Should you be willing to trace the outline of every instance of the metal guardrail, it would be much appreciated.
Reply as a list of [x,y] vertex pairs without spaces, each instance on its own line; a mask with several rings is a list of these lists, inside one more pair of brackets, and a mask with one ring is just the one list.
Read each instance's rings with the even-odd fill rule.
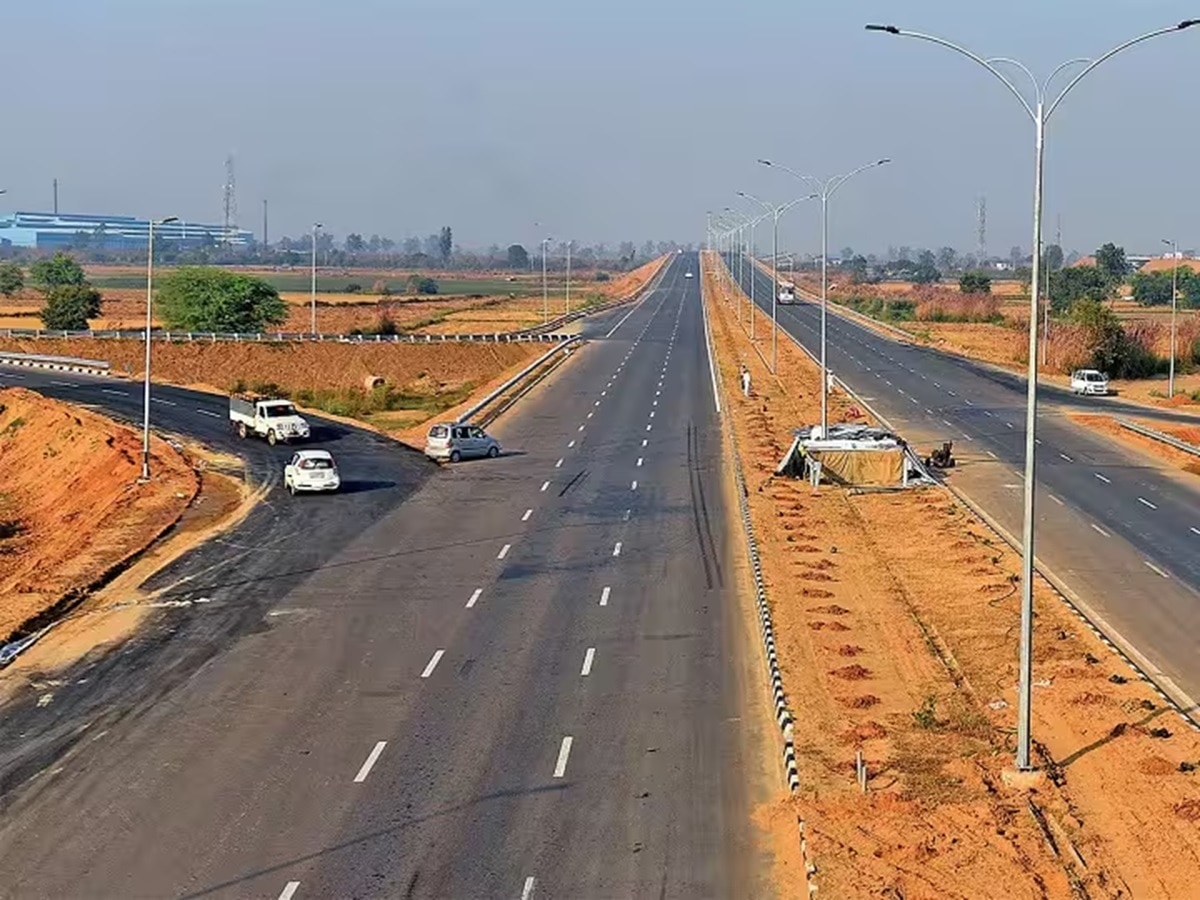
[[1122,417],[1114,417],[1115,421],[1122,427],[1144,436],[1163,443],[1200,458],[1200,447],[1188,443],[1170,435],[1142,425]]
[[485,408],[523,379],[542,366],[556,353],[565,352],[574,344],[581,340],[579,336],[574,336],[553,348],[499,386],[459,416],[455,421],[459,423],[468,421],[480,411]]
[[[512,332],[449,334],[432,334],[420,333],[389,335],[291,333],[287,332],[231,333],[161,331],[151,331],[151,341],[185,343],[216,343],[221,342],[244,343],[315,342],[348,343],[397,343],[483,342],[494,343],[525,342],[557,342],[567,340],[572,336],[555,332]],[[9,328],[0,330],[0,337],[11,339],[35,339],[145,340],[145,330],[103,330],[69,331]]]

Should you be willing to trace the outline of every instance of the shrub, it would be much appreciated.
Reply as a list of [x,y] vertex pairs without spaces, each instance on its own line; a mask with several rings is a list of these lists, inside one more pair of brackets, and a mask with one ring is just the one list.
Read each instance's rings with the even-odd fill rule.
[[387,281],[383,279],[377,279],[372,286],[372,293],[382,296],[390,296],[392,293],[391,287]]
[[602,271],[596,273],[595,277],[595,281],[600,282],[606,282],[611,280],[611,276],[607,273]]
[[407,290],[411,293],[427,295],[436,295],[439,291],[439,287],[437,281],[430,277],[417,274],[413,274],[408,277],[406,284]]
[[45,303],[41,312],[41,318],[45,327],[52,330],[85,330],[89,328],[88,319],[98,316],[101,310],[102,298],[99,292],[90,286],[69,284],[51,288],[46,292]]
[[967,272],[960,277],[959,284],[961,293],[965,295],[978,294],[991,294],[991,279],[988,275],[978,272]]
[[0,294],[10,298],[24,288],[24,272],[20,265],[14,262],[0,263]]
[[362,293],[363,289],[362,285],[356,282],[350,282],[345,287],[345,293],[356,294]]

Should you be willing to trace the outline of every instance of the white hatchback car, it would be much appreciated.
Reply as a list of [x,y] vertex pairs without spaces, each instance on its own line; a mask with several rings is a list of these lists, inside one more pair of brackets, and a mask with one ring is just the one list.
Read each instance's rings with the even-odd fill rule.
[[463,459],[478,457],[497,458],[501,451],[499,443],[479,427],[462,423],[439,423],[431,427],[427,437],[425,453],[428,457],[436,461],[445,461],[456,463]]
[[1081,369],[1071,373],[1071,392],[1079,395],[1107,395],[1109,391],[1109,381],[1106,375],[1094,369]]
[[336,463],[329,451],[312,449],[298,450],[284,468],[284,483],[289,492],[294,495],[299,492],[306,491],[333,492],[340,488],[340,477]]

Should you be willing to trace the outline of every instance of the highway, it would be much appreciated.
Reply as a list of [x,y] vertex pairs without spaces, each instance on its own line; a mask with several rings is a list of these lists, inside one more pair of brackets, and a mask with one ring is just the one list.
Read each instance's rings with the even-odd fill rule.
[[[752,808],[778,791],[759,654],[733,559],[745,551],[723,487],[720,434],[705,350],[695,254],[678,256],[644,301],[587,322],[588,344],[493,427],[504,456],[442,469],[378,436],[325,422],[316,444],[334,451],[349,489],[337,496],[290,498],[276,486],[287,448],[237,443],[227,431],[223,398],[156,386],[157,424],[245,454],[253,477],[276,485],[244,526],[184,558],[153,579],[169,598],[209,598],[204,605],[160,611],[127,645],[85,660],[62,677],[49,706],[28,692],[0,717],[0,897],[316,897],[751,897],[767,895],[763,847],[750,822]],[[5,369],[0,380],[88,403],[129,419],[141,408],[135,384]]]
[[[1197,653],[1200,613],[1200,496],[1193,478],[1068,420],[1067,412],[1112,413],[1145,417],[1153,412],[1115,399],[1077,398],[1062,390],[1046,389],[1039,409],[1037,489],[1038,557],[1152,662],[1155,668],[1194,698],[1200,697],[1200,657]],[[961,465],[947,477],[1019,539],[1021,532],[1024,447],[1025,381],[1011,374],[930,348],[889,339],[873,329],[836,314],[832,306],[827,318],[828,368],[882,414],[911,444],[927,449],[952,439]],[[803,300],[777,307],[780,327],[819,357],[820,304]],[[771,276],[756,270],[755,300],[765,313],[756,326],[769,354]],[[744,288],[749,293],[751,265],[747,261]]]

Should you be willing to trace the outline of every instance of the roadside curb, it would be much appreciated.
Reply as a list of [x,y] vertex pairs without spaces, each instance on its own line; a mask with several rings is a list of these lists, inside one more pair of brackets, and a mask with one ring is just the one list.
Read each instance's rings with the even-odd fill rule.
[[[750,514],[748,491],[731,417],[726,415],[724,424],[733,454],[733,470],[745,540],[753,574],[756,602],[776,720],[783,739],[782,755],[789,793],[794,797],[800,792],[800,782],[794,740],[794,719],[788,706],[777,654],[773,622],[770,611],[757,540]],[[797,811],[797,825],[802,862],[805,868],[805,879],[809,896],[814,896],[818,888],[813,878],[817,869],[808,849],[806,822]],[[713,346],[707,308],[708,293],[704,281],[704,266],[702,261],[699,270],[702,310],[710,358],[715,363],[716,356]],[[728,409],[729,404],[719,367],[713,367],[714,384]]]
[[41,356],[32,354],[10,353],[0,353],[0,365],[23,367],[101,376],[110,376],[108,363],[96,360]]

